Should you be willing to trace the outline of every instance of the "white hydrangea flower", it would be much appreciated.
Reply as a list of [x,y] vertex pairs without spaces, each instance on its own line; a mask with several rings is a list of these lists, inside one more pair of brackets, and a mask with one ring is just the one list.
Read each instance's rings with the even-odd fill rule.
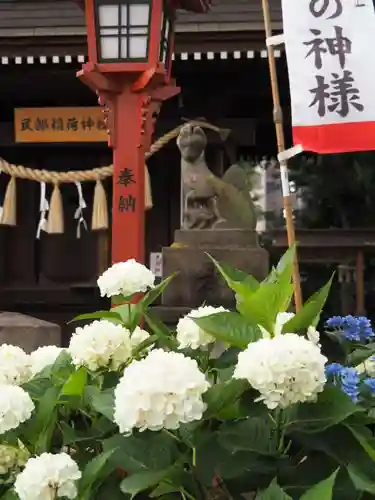
[[308,327],[307,332],[307,338],[313,343],[320,347],[320,335],[319,331],[312,325]]
[[20,387],[6,384],[8,385],[0,385],[0,435],[12,429],[16,429],[20,424],[26,421],[30,418],[35,407],[33,402],[30,397],[29,394]]
[[25,448],[22,449],[17,447],[4,444],[5,445],[0,445],[0,475],[4,475],[21,467],[26,463],[29,457],[29,454]]
[[154,287],[155,279],[155,275],[145,265],[138,263],[135,259],[131,259],[124,262],[115,263],[98,278],[97,283],[102,297],[106,296],[109,297],[115,296],[121,294],[127,297],[140,292],[145,292],[149,289]]
[[194,321],[192,318],[198,318],[224,312],[228,312],[228,310],[222,307],[203,306],[193,310],[187,315],[182,318],[178,321],[176,332],[177,332],[177,339],[180,349],[190,348],[194,350],[200,348],[204,348],[211,343],[215,342],[215,338],[201,329]]
[[137,326],[133,331],[131,334],[130,342],[131,342],[132,349],[134,349],[140,345],[143,342],[150,337],[149,333],[145,330]]
[[69,346],[68,351],[72,357],[73,364],[77,366],[85,366],[93,371],[103,368],[107,368],[110,370],[117,370],[131,357],[132,351],[132,347],[130,339],[130,331],[121,325],[113,323],[107,320],[97,320],[83,327],[78,327],[72,335]]
[[142,431],[148,429],[154,431],[164,428],[169,429],[177,429],[180,424],[200,420],[206,407],[202,399],[202,394],[210,387],[204,375],[200,370],[195,360],[185,357],[182,353],[168,352],[161,349],[155,349],[150,352],[147,357],[139,361],[134,361],[124,370],[124,374],[115,390],[115,406],[114,417],[121,433],[130,433],[135,427]]
[[37,375],[47,367],[53,365],[58,357],[64,350],[64,349],[54,345],[50,345],[46,346],[40,347],[34,351],[30,354],[31,364],[31,369],[33,376]]
[[279,335],[282,333],[282,329],[284,325],[285,324],[295,316],[295,314],[290,312],[279,312],[277,315],[275,325],[274,333],[275,335]]
[[[289,312],[279,312],[277,315],[273,333],[273,336],[277,336],[282,334],[282,330],[285,323],[286,323],[295,316],[295,313]],[[309,326],[307,333],[307,338],[312,342],[319,345],[320,339],[320,334],[314,326]],[[268,339],[272,337],[271,333],[266,330],[265,328],[260,325],[258,325],[262,333],[263,338],[268,338]]]
[[258,325],[262,333],[263,338],[270,338],[274,335],[275,336],[279,335],[282,333],[282,329],[285,323],[287,323],[294,315],[294,313],[283,312],[279,312],[277,315],[274,328],[274,331],[270,333],[265,328],[260,325]]
[[0,347],[0,384],[5,384],[20,385],[28,381],[32,377],[30,356],[23,351],[20,347],[6,344],[2,344]]
[[20,500],[52,500],[63,497],[70,499],[76,498],[78,493],[76,483],[81,477],[81,473],[76,462],[66,453],[53,454],[51,453],[44,453],[39,456],[28,460],[24,469],[17,477],[14,486],[15,490],[18,495]]
[[370,356],[370,357],[356,367],[357,373],[361,374],[365,373],[368,377],[375,377],[375,356]]
[[325,366],[327,359],[321,352],[318,346],[305,338],[295,334],[283,334],[270,339],[262,339],[248,345],[247,349],[239,354],[238,361],[233,377],[237,379],[247,379],[252,387],[261,393],[257,401],[262,401],[269,409],[284,408],[296,403],[314,401],[318,393],[322,392],[326,381]]

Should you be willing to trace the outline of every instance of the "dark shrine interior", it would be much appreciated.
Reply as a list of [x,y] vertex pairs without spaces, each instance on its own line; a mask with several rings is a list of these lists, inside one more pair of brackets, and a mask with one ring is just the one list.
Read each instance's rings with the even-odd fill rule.
[[[77,206],[77,191],[74,184],[63,185],[61,189],[63,199],[65,228],[63,236],[43,234],[37,241],[36,232],[39,216],[40,187],[38,182],[17,180],[17,227],[0,226],[0,281],[2,285],[0,293],[0,308],[13,309],[48,318],[46,302],[54,315],[57,307],[77,311],[96,308],[91,303],[100,300],[94,286],[96,278],[100,235],[96,232],[84,232],[79,240],[76,236],[76,221],[73,216]],[[216,162],[222,161],[224,169],[241,154],[260,157],[276,155],[276,144],[272,113],[272,103],[267,60],[256,53],[254,59],[233,59],[228,53],[228,59],[202,60],[175,60],[173,68],[174,75],[182,89],[181,95],[163,104],[154,137],[159,137],[180,124],[183,118],[204,118],[216,125],[224,127],[229,121],[236,130],[229,149],[213,131],[208,134],[207,161],[214,171]],[[76,71],[80,69],[79,64],[37,64],[12,64],[0,66],[0,157],[9,162],[34,168],[61,171],[92,168],[111,164],[112,153],[106,143],[67,144],[14,144],[13,108],[80,106],[97,106],[96,96],[76,78]],[[151,252],[160,252],[163,246],[169,246],[173,241],[173,234],[180,224],[180,159],[174,141],[155,155],[148,163],[151,180],[154,207],[146,215],[146,256]],[[289,129],[289,101],[286,62],[283,54],[277,61],[286,133]],[[90,226],[93,194],[93,183],[83,183],[83,192],[88,206],[85,216]],[[2,174],[0,178],[0,199],[3,199],[9,176]],[[104,181],[110,203],[111,180]],[[63,321],[73,314],[66,312]],[[48,198],[53,187],[48,186]],[[110,234],[106,238],[110,245]],[[31,308],[31,291],[33,296]]]
[[[158,122],[155,137],[159,137],[181,123],[181,119],[203,117],[212,123],[222,127],[226,119],[236,120],[235,127],[241,129],[234,137],[231,156],[242,154],[253,156],[273,155],[277,152],[272,117],[272,104],[267,61],[256,54],[255,59],[199,61],[175,61],[174,66],[174,75],[182,89],[181,95],[164,103]],[[68,144],[15,144],[13,136],[13,108],[29,107],[97,106],[96,96],[76,78],[75,74],[79,67],[72,65],[16,65],[2,66],[0,74],[0,86],[2,90],[0,97],[0,154],[6,161],[31,167],[62,171],[76,169],[89,169],[111,163],[111,151],[105,143]],[[149,161],[155,208],[148,213],[147,252],[157,251],[172,242],[173,234],[179,223],[179,153],[173,142]],[[75,232],[73,217],[69,212],[75,212],[76,190],[74,186],[63,186],[63,198],[66,205],[66,226],[69,234],[70,225],[73,238]],[[289,118],[286,64],[283,56],[277,61],[287,131]],[[39,205],[39,184],[25,181],[28,200],[34,199],[34,207],[29,206],[27,211],[34,211],[34,226],[37,220]],[[208,161],[214,169],[218,150],[225,149],[216,133],[209,133]],[[83,189],[89,205],[92,188],[89,182]],[[230,158],[224,154],[225,166],[229,166]],[[0,182],[6,185],[7,179],[4,175]],[[106,182],[106,188],[110,191],[110,182]],[[5,186],[1,185],[1,193]]]

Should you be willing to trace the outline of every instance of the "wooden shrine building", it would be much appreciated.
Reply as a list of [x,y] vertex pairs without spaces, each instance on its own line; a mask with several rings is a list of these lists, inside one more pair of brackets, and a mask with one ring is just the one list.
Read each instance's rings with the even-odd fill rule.
[[[111,164],[112,151],[108,148],[95,95],[76,78],[76,72],[87,59],[84,14],[73,0],[1,0],[0,8],[0,158],[17,166],[64,172],[71,170],[87,170]],[[155,139],[181,124],[184,119],[204,118],[218,127],[232,129],[230,140],[223,144],[218,134],[208,131],[207,161],[215,172],[220,172],[241,157],[259,157],[275,155],[276,145],[272,115],[272,105],[261,3],[257,0],[215,0],[211,13],[203,15],[193,15],[181,12],[178,19],[175,50],[172,72],[182,90],[181,94],[164,105],[158,122]],[[16,179],[17,218],[15,226],[0,225],[0,309],[18,311],[63,324],[78,313],[94,310],[101,307],[95,281],[98,274],[110,260],[108,252],[103,251],[103,243],[109,249],[110,231],[90,231],[94,183],[82,182],[82,191],[86,206],[81,212],[89,230],[82,224],[78,225],[79,192],[75,184],[64,184],[61,189],[65,224],[64,234],[37,234],[40,217],[41,182]],[[173,232],[180,224],[180,161],[175,142],[171,142],[148,161],[154,207],[147,213],[146,252],[151,261],[165,246],[172,244]],[[286,132],[290,131],[288,82],[284,52],[276,51],[277,62]],[[281,32],[281,0],[270,0],[274,33]],[[9,176],[3,173],[0,177],[0,206],[3,205]],[[111,182],[109,178],[105,183],[108,201],[111,195]],[[52,185],[46,184],[46,199],[50,201]]]
[[[99,116],[95,96],[76,77],[76,72],[86,59],[86,42],[83,13],[74,1],[11,0],[0,2],[0,157],[9,163],[37,169],[60,171],[89,169],[110,164],[112,151],[106,146],[105,135],[98,125]],[[208,160],[215,170],[219,171],[244,154],[261,156],[275,151],[271,102],[261,9],[259,1],[239,0],[216,0],[213,10],[207,15],[193,15],[182,12],[178,19],[173,73],[182,89],[182,94],[166,104],[159,119],[156,138],[182,123],[182,119],[202,117],[218,126],[232,129],[231,141],[224,147],[217,133],[209,132]],[[83,226],[77,239],[77,220],[74,216],[78,206],[77,187],[73,184],[62,185],[65,230],[63,234],[52,235],[42,232],[40,238],[36,237],[40,211],[40,182],[17,179],[17,225],[0,227],[0,307],[63,322],[79,312],[99,307],[95,279],[104,260],[100,253],[100,232],[86,231]],[[148,162],[154,207],[147,214],[147,255],[155,254],[172,243],[173,231],[179,226],[180,188],[179,156],[175,143],[171,143]],[[82,182],[83,194],[87,208],[83,209],[84,219],[90,227],[94,184]],[[281,28],[280,0],[274,0],[272,10],[276,30]],[[64,120],[71,124],[64,143],[56,139],[59,127]],[[0,177],[0,206],[3,202],[9,177],[3,173]],[[280,69],[286,66],[282,54],[278,51]],[[46,185],[46,198],[50,200],[52,185]],[[108,179],[106,190],[110,200],[111,183]]]

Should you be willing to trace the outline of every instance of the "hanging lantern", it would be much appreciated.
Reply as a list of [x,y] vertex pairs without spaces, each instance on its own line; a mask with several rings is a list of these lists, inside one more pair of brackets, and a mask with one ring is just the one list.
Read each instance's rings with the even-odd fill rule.
[[100,72],[128,72],[139,73],[151,70],[158,74],[169,74],[172,56],[174,31],[174,10],[165,0],[86,0],[86,21],[88,33],[88,43],[89,63],[98,65]]

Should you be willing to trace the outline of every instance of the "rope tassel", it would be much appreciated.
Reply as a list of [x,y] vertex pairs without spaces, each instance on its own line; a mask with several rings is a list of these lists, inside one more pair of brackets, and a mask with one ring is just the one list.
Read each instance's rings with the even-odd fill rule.
[[147,165],[145,165],[145,210],[150,210],[153,206],[152,194],[151,187],[151,182],[149,173]]
[[59,184],[55,183],[50,202],[50,207],[47,224],[47,228],[46,232],[50,234],[63,234],[64,230],[63,203]]
[[12,176],[7,186],[5,194],[2,214],[1,221],[2,225],[12,226],[16,226],[16,215],[17,203],[16,182],[16,178]]
[[105,190],[101,180],[97,178],[94,192],[94,196],[92,217],[92,221],[91,226],[92,230],[97,230],[108,229],[109,225],[108,216],[108,211],[107,198]]

